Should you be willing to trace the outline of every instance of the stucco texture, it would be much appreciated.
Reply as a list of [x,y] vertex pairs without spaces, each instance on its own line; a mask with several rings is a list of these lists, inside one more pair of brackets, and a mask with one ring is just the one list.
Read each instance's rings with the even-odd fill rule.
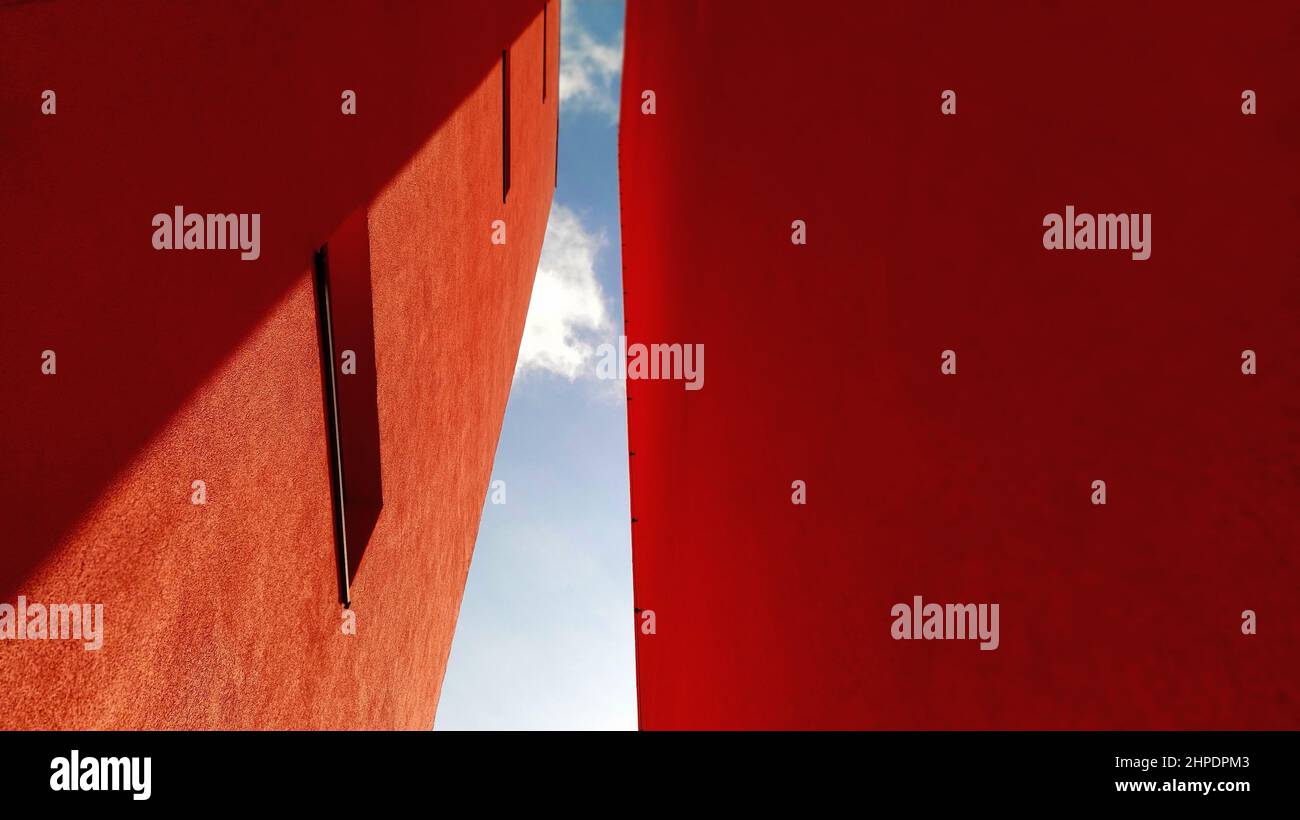
[[[103,603],[104,647],[88,652],[72,641],[0,641],[0,728],[427,728],[431,727],[500,428],[554,185],[556,96],[542,102],[542,1],[506,3],[105,4],[41,3],[0,10],[0,99],[5,216],[0,427],[0,497],[7,529],[0,555],[0,601]],[[356,635],[345,635],[336,579],[312,255],[358,207],[368,211],[383,507],[352,588]],[[261,213],[261,259],[245,262],[229,251],[154,251],[151,216],[177,205],[199,212]],[[512,182],[508,205],[501,202],[501,51],[512,53]],[[547,72],[556,80],[558,2],[551,0]],[[40,115],[40,93],[57,89],[58,114]],[[490,244],[490,222],[507,220],[508,245]],[[343,89],[357,92],[357,116],[340,113]],[[44,349],[57,351],[57,375],[39,371]],[[207,504],[191,504],[191,481],[206,482]]]
[[[1260,3],[1245,26],[1233,8],[1185,14],[1153,4],[982,4],[809,2],[772,11],[734,0],[696,3],[629,2],[619,148],[627,341],[705,345],[704,389],[690,393],[680,381],[628,381],[635,607],[656,612],[655,634],[637,631],[639,718],[644,729],[1275,729],[1300,727],[1300,616],[1296,546],[1300,539],[1300,302],[1294,248],[1300,121],[1295,69],[1296,4]],[[1135,262],[1127,251],[1046,251],[1042,219],[1072,204],[1081,211],[1152,214],[1151,259]],[[1000,646],[987,652],[970,640],[893,640],[891,608],[919,594],[925,603],[999,605]],[[1259,94],[1258,116],[1240,113],[1243,88]],[[1242,350],[1257,351],[1258,374],[1242,375]],[[1093,480],[1108,482],[1107,505],[1091,504]],[[941,114],[943,90],[956,91],[956,115]],[[942,351],[956,352],[956,375],[940,372]],[[1257,634],[1241,632],[1246,609],[1258,614]],[[806,245],[792,244],[793,221],[806,222]],[[643,91],[656,92],[656,114],[642,114]],[[795,504],[795,481],[805,482],[806,504]]]

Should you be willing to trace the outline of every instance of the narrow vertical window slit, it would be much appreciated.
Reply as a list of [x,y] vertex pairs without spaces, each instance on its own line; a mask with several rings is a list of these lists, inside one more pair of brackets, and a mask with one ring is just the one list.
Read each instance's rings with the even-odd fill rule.
[[510,74],[509,53],[508,49],[502,51],[502,175],[503,185],[502,202],[506,202],[510,186]]

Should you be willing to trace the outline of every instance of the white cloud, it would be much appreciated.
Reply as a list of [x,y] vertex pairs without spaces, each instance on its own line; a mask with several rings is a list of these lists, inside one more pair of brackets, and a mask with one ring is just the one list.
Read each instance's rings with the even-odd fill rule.
[[562,42],[559,86],[562,109],[579,111],[588,110],[608,115],[611,123],[617,123],[619,83],[623,57],[623,42],[621,28],[614,39],[602,41],[593,36],[578,17],[575,3],[567,2],[562,5]]
[[596,347],[593,337],[608,337],[613,325],[595,271],[596,255],[606,243],[604,235],[588,231],[576,213],[553,202],[547,227],[516,366],[516,376],[531,370],[550,372],[572,380],[581,375],[594,375]]

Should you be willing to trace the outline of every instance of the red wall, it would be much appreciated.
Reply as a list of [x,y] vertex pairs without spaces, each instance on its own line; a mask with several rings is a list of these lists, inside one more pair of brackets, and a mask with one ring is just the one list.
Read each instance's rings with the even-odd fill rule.
[[[641,727],[1004,728],[1300,728],[1300,624],[1296,546],[1300,541],[1300,311],[1295,246],[1300,97],[1295,83],[1297,7],[1279,2],[1187,14],[1171,4],[883,4],[811,2],[780,11],[733,0],[694,4],[632,1],[628,8],[620,146],[625,306],[629,342],[705,343],[705,389],[687,393],[680,382],[628,382],[636,608],[656,611],[656,634],[636,634]],[[1153,257],[1141,263],[1120,252],[1046,252],[1041,219],[1070,203],[1084,210],[1153,213]],[[999,603],[1001,648],[982,652],[973,641],[893,641],[891,607],[917,595],[932,603]],[[958,91],[958,115],[940,116],[942,90]],[[940,351],[958,352],[958,375],[940,375]],[[1240,352],[1257,350],[1259,375],[1242,375]],[[1090,504],[1092,480],[1108,481],[1108,505]],[[808,245],[791,245],[791,220],[807,221]],[[1244,88],[1258,92],[1258,115],[1241,115]],[[1241,634],[1242,610],[1257,611],[1258,635]],[[657,92],[657,115],[641,114],[642,90]],[[807,482],[807,505],[791,504],[793,480]]]
[[[0,301],[0,495],[6,538],[0,553],[0,602],[102,602],[105,609],[105,646],[96,652],[65,641],[0,641],[0,728],[286,728],[431,726],[476,533],[554,185],[557,94],[542,100],[542,0],[490,4],[414,3],[29,4],[0,10],[0,186],[4,191]],[[384,507],[352,587],[357,635],[344,635],[337,589],[316,315],[311,282],[312,254],[357,207],[367,207]],[[262,214],[262,258],[247,263],[228,251],[154,251],[150,218],[177,205],[193,210]],[[501,198],[501,51],[511,48],[511,185],[508,205]],[[559,1],[549,4],[549,88],[557,81]],[[342,89],[358,93],[357,116],[340,114]],[[40,115],[41,91],[57,91],[57,115]],[[507,221],[508,244],[490,244],[490,223]],[[39,372],[44,349],[57,351],[57,376]],[[207,505],[189,503],[194,479],[207,482]]]

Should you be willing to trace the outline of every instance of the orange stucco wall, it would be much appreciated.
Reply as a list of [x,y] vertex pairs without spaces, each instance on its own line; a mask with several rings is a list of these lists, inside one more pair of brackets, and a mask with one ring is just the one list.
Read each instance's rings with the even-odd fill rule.
[[[0,558],[0,602],[103,603],[104,646],[89,652],[73,641],[0,640],[0,728],[428,728],[432,722],[485,495],[555,181],[557,94],[541,98],[544,27],[550,90],[557,75],[559,1],[521,0],[509,3],[206,5],[139,4],[129,8],[45,2],[0,10],[1,179],[6,193],[0,335],[6,355],[0,367],[0,502],[8,527]],[[384,506],[351,589],[357,635],[343,634],[336,575],[311,254],[358,207],[367,207]],[[177,205],[196,212],[257,212],[262,220],[260,259],[245,262],[229,251],[155,251],[150,217]],[[511,187],[507,204],[501,198],[501,51],[511,50]],[[342,89],[357,91],[357,116],[340,112]],[[57,90],[57,114],[41,115],[42,90]],[[494,219],[507,221],[507,245],[489,242]],[[191,504],[192,481],[206,482],[206,505]],[[57,373],[40,372],[45,349],[57,351]]]

